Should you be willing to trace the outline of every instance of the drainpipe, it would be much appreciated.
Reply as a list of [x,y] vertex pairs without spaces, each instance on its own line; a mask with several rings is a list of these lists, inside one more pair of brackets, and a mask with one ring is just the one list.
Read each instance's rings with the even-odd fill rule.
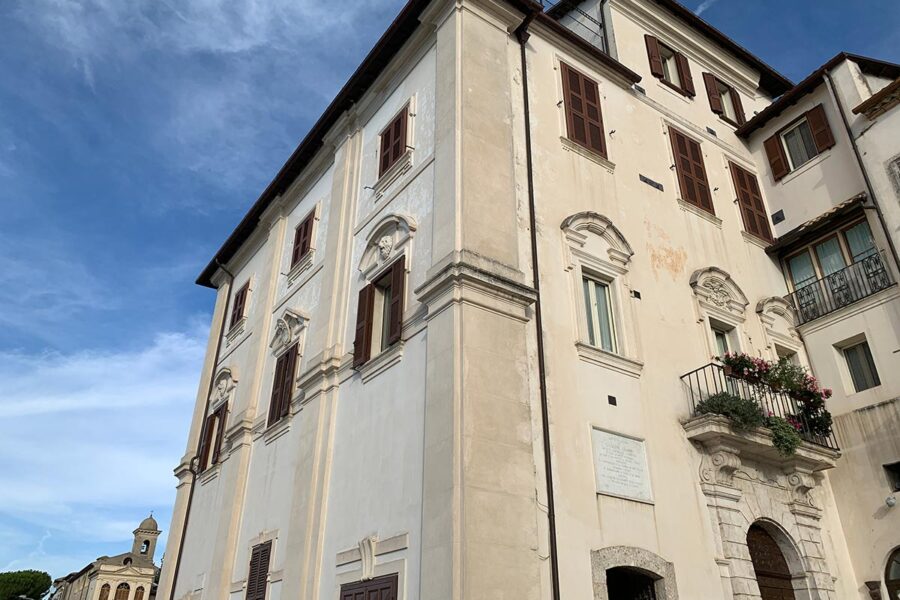
[[545,357],[542,318],[536,223],[536,214],[531,137],[531,129],[526,48],[527,41],[530,35],[527,30],[538,11],[533,11],[526,14],[525,19],[514,32],[520,45],[524,110],[526,164],[533,285],[536,297],[534,306],[537,344],[539,385],[543,441],[543,449],[546,483],[552,599],[559,600],[560,594],[553,477],[549,423],[549,412],[545,365]]
[[[222,343],[226,330],[231,294],[231,290],[234,280],[234,276],[222,263],[215,259],[216,264],[228,277],[228,294],[226,298],[218,342],[216,346],[205,403],[205,407],[201,423],[201,439],[198,439],[198,446],[202,443],[203,423],[209,410],[210,400],[214,385],[215,373],[219,360]],[[172,580],[169,600],[174,600],[176,587],[190,514],[199,467],[195,462],[199,457],[199,447],[189,462],[189,470],[191,474],[191,485],[185,510],[185,514]]]
[[850,127],[843,105],[836,91],[836,88],[830,74],[830,70],[826,70],[825,75],[830,93],[836,104],[860,169],[862,173],[868,194],[872,201],[876,213],[882,228],[886,235],[888,243],[894,262],[895,268],[900,269],[900,258],[893,240],[893,236],[887,224],[870,179],[855,138]]

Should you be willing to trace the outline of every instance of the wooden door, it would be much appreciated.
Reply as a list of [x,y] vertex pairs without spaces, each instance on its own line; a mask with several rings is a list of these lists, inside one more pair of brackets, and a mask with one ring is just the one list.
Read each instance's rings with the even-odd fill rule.
[[766,530],[757,525],[752,525],[748,532],[747,541],[762,600],[796,600],[793,587],[791,574],[785,558],[776,542]]

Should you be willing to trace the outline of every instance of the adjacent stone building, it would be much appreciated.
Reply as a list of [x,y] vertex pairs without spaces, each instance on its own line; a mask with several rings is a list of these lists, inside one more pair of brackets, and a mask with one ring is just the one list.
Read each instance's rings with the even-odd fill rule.
[[[797,86],[674,0],[590,0],[543,6],[527,0],[411,0],[197,280],[218,294],[186,455],[176,469],[178,493],[160,589],[165,600],[434,599],[900,599],[900,518],[893,493],[900,485],[900,312],[896,246],[900,241],[900,65],[841,53]],[[798,400],[779,387],[750,382],[719,363],[726,351],[805,366],[832,392],[833,431],[799,424],[802,442],[792,455],[775,450],[773,428],[740,429],[733,420],[698,408],[715,395],[754,400],[771,417],[798,418]]]
[[159,570],[154,563],[154,557],[157,540],[161,532],[155,519],[151,515],[144,519],[134,531],[134,539],[131,551],[110,557],[102,556],[78,571],[54,581],[54,590],[51,600],[152,600],[156,595],[156,581]]

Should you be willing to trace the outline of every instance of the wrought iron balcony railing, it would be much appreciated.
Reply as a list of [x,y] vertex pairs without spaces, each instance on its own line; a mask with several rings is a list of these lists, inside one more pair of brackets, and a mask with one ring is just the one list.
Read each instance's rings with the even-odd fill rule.
[[793,307],[797,316],[798,324],[803,324],[819,318],[839,309],[857,302],[882,290],[894,285],[893,277],[884,260],[883,253],[875,252],[853,264],[799,288],[785,298]]
[[812,433],[812,428],[800,409],[798,401],[785,392],[774,388],[764,383],[756,383],[728,374],[723,366],[715,363],[711,363],[682,376],[681,380],[685,386],[689,397],[691,416],[700,416],[697,407],[698,403],[710,397],[723,392],[753,401],[759,405],[765,415],[794,420],[800,423],[800,435],[804,441],[835,450],[839,449],[833,432],[825,436]]

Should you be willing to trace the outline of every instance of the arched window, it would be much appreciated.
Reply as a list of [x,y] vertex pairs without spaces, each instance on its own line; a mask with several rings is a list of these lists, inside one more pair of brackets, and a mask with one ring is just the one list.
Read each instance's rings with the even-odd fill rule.
[[638,569],[627,567],[618,567],[607,570],[606,574],[609,599],[634,600],[657,600],[655,589],[656,578]]
[[108,600],[110,593],[110,586],[107,582],[107,584],[103,584],[100,591],[99,600]]
[[888,593],[890,599],[900,598],[900,546],[894,551],[888,561],[885,573],[885,581]]
[[138,586],[135,591],[134,600],[143,600],[144,596],[144,587],[142,586]]
[[130,590],[130,586],[126,583],[120,583],[117,587],[114,600],[128,600]]
[[140,548],[140,554],[147,554],[150,544],[149,540],[144,540]]

